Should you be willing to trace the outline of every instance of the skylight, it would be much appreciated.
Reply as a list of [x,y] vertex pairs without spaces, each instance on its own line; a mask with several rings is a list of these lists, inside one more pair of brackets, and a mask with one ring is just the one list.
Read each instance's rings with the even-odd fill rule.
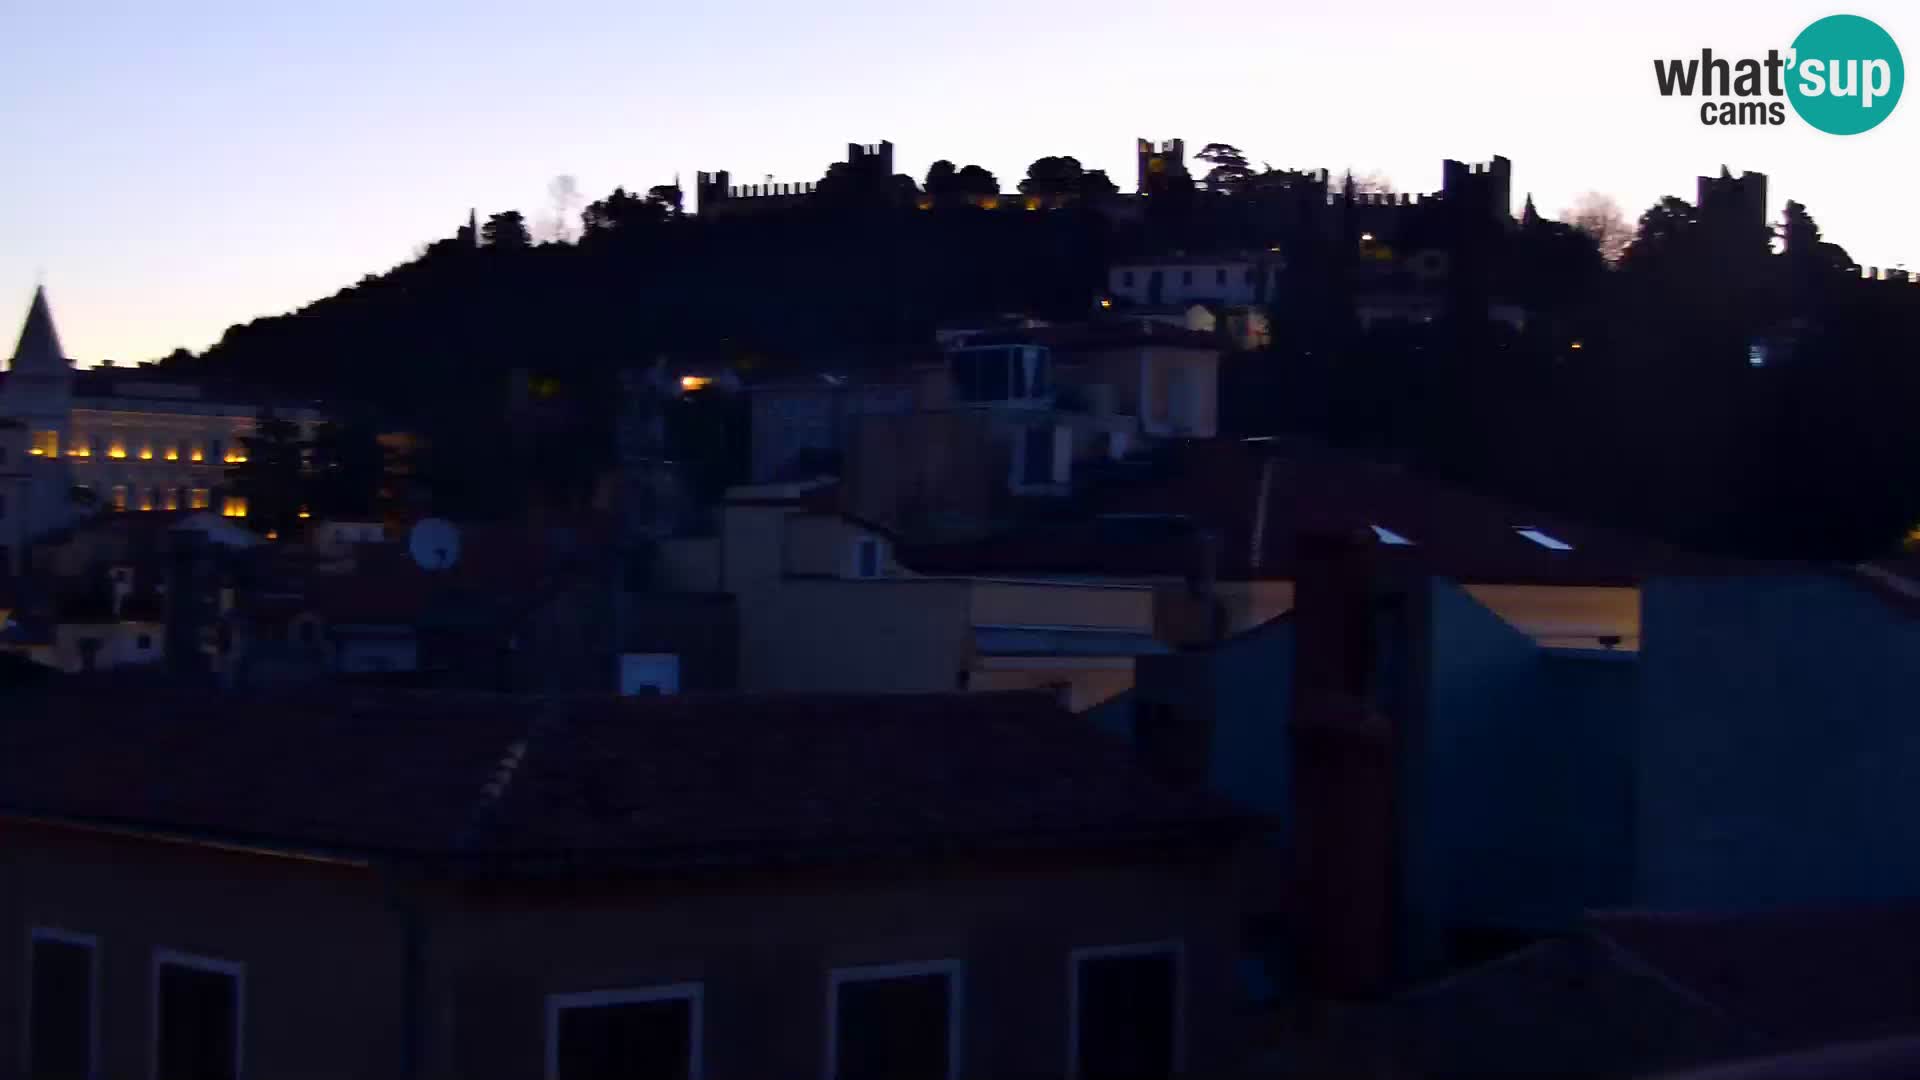
[[1532,526],[1516,526],[1516,533],[1541,546],[1558,551],[1568,551],[1573,550],[1573,546],[1552,536]]
[[1371,527],[1379,542],[1388,545],[1413,546],[1413,541],[1387,528],[1374,524]]

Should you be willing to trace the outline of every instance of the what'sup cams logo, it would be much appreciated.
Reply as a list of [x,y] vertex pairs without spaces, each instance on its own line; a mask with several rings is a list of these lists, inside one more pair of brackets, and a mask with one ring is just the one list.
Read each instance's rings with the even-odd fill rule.
[[1697,116],[1707,126],[1785,125],[1788,104],[1800,118],[1820,131],[1837,135],[1860,134],[1882,123],[1898,103],[1905,82],[1901,53],[1890,35],[1873,21],[1855,15],[1833,15],[1816,21],[1803,30],[1785,53],[1771,48],[1764,58],[1729,59],[1704,48],[1698,58],[1656,59],[1653,63],[1660,95],[1703,98]]

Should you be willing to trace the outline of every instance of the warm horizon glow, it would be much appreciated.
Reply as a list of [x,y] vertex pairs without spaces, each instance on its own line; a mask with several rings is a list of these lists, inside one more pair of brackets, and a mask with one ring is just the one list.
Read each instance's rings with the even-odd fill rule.
[[[1611,194],[1630,222],[1665,194],[1693,199],[1695,179],[1726,166],[1769,174],[1769,214],[1796,198],[1863,267],[1920,263],[1920,213],[1899,185],[1920,128],[1920,100],[1903,100],[1887,122],[1863,136],[1828,137],[1795,120],[1782,128],[1703,128],[1690,102],[1659,97],[1650,66],[1655,57],[1765,54],[1829,10],[1784,0],[1680,6],[1636,0],[1592,11],[1495,0],[1443,7],[1405,1],[1305,9],[1227,0],[1205,16],[1247,46],[1235,53],[1179,6],[1117,6],[1088,0],[919,9],[859,0],[826,8],[731,0],[673,11],[590,0],[554,20],[524,6],[344,1],[321,8],[183,2],[103,11],[88,3],[11,5],[0,41],[0,92],[21,106],[0,112],[0,137],[21,167],[0,172],[0,318],[11,335],[38,281],[46,281],[66,349],[84,365],[157,359],[178,346],[203,350],[233,324],[293,310],[401,263],[479,214],[518,208],[537,229],[549,215],[548,182],[569,173],[586,199],[680,179],[690,196],[695,171],[727,169],[742,183],[816,181],[851,143],[894,142],[897,169],[921,180],[936,157],[987,167],[1010,194],[1034,158],[1068,153],[1133,191],[1135,138],[1233,142],[1254,164],[1384,176],[1402,193],[1437,190],[1442,159],[1513,159],[1515,214],[1529,195],[1552,218],[1589,190]],[[1864,12],[1920,56],[1920,16],[1884,3]]]

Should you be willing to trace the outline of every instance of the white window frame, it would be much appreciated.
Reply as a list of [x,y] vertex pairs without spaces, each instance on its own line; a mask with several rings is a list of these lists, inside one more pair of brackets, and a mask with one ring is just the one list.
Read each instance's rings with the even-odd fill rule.
[[101,946],[98,936],[42,926],[32,926],[28,932],[22,1014],[21,1069],[23,1077],[31,1072],[32,1064],[34,953],[34,946],[42,942],[88,948],[89,952],[88,1055],[87,1077],[96,1078],[100,1076],[101,962]]
[[823,1068],[823,1080],[837,1080],[839,1025],[838,993],[842,986],[851,983],[883,981],[931,975],[945,975],[948,981],[948,1058],[946,1080],[959,1080],[963,1058],[965,965],[960,959],[950,958],[931,962],[849,966],[830,969],[826,990],[827,1026]]
[[158,1080],[160,1067],[158,1054],[160,1038],[160,975],[163,966],[170,965],[230,977],[235,985],[234,1036],[235,1080],[245,1077],[246,980],[244,963],[223,960],[166,948],[155,948],[149,974],[148,1074],[151,1080]]
[[1076,948],[1069,953],[1066,964],[1068,1012],[1066,1052],[1066,1080],[1078,1080],[1080,1073],[1079,1047],[1080,1027],[1080,969],[1085,961],[1092,959],[1135,957],[1167,954],[1174,957],[1172,1039],[1173,1074],[1178,1075],[1186,1068],[1187,974],[1186,951],[1184,939],[1172,939],[1153,942]]
[[702,1080],[704,1073],[704,982],[688,982],[640,988],[549,994],[546,999],[546,1044],[544,1077],[548,1080],[559,1080],[559,1020],[562,1010],[681,1000],[690,1002],[690,1033],[689,1080]]

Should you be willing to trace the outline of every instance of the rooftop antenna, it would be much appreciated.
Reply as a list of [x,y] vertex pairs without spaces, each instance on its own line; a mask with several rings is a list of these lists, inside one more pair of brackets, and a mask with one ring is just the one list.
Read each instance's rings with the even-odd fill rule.
[[438,518],[426,518],[417,523],[410,532],[408,544],[409,553],[418,566],[430,572],[450,570],[457,562],[460,552],[460,536],[457,528],[448,521]]

